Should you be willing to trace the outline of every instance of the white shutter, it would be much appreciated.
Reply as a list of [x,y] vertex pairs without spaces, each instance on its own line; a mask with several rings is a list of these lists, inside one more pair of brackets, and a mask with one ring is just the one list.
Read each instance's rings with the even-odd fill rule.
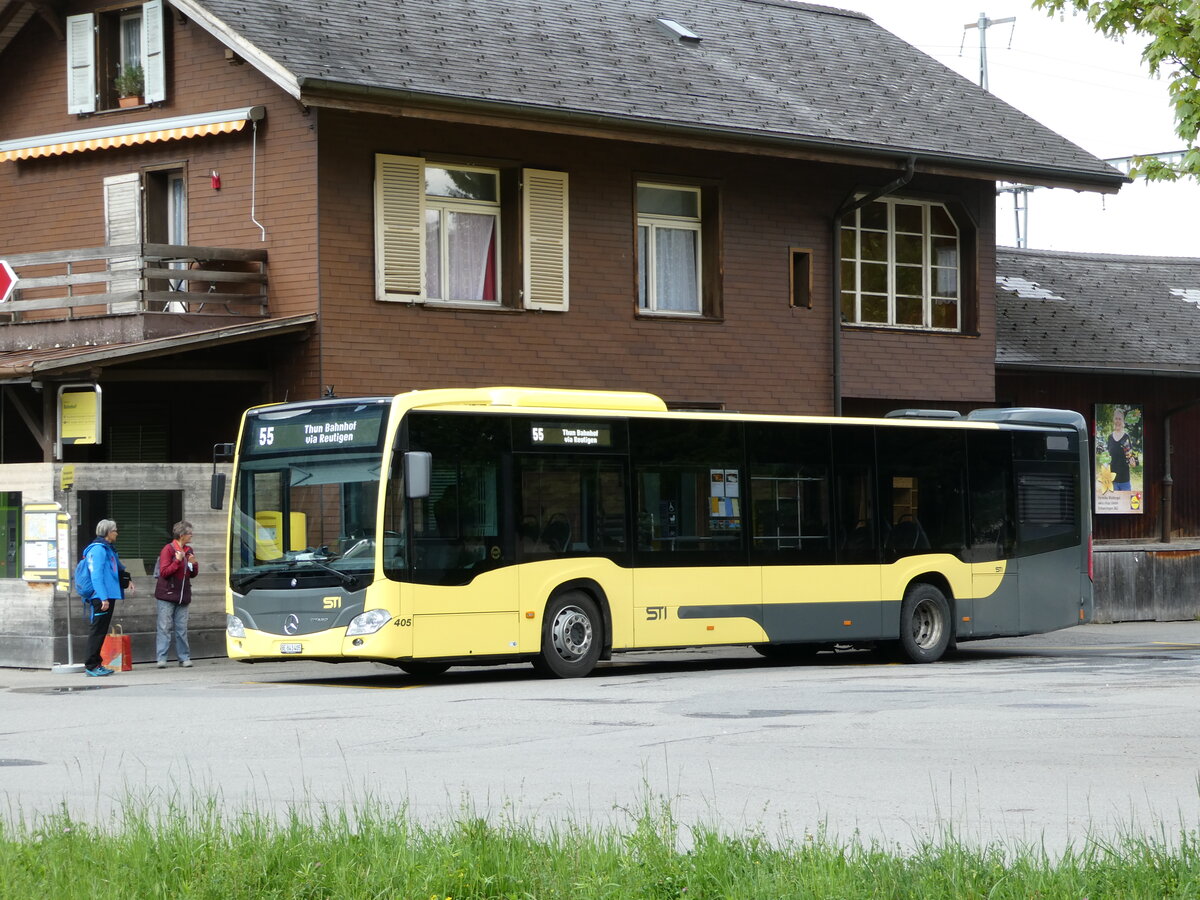
[[424,159],[418,158],[377,154],[375,179],[376,283],[376,297],[380,300],[423,300],[425,277],[425,214]]
[[[134,244],[142,241],[141,177],[137,172],[123,175],[106,177],[103,182],[106,236],[106,245]],[[109,260],[108,267],[110,272],[109,293],[133,293],[140,289],[139,259],[135,256]],[[140,305],[137,299],[110,304],[109,311],[113,313],[138,311]]]
[[564,311],[568,309],[568,176],[565,172],[525,169],[523,173],[522,216],[524,251],[523,295],[525,308]]
[[96,108],[96,89],[94,17],[91,13],[66,17],[67,51],[68,114],[93,113]]
[[144,81],[144,101],[148,103],[165,101],[166,97],[162,0],[150,0],[142,6],[143,38],[142,42]]

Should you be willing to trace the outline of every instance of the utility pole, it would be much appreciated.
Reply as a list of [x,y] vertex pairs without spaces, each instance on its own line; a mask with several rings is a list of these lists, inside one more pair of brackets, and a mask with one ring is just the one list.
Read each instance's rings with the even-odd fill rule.
[[[997,193],[1012,193],[1014,201],[1015,235],[1018,248],[1026,248],[1028,237],[1028,199],[1032,186],[1015,184],[1010,186],[998,188]],[[984,90],[988,90],[988,76],[986,32],[989,27],[1000,24],[1015,23],[1015,17],[1008,17],[997,19],[991,19],[982,11],[976,22],[964,24],[963,44],[968,29],[975,28],[979,31],[979,45],[980,85]],[[1010,30],[1010,48],[1013,30]]]
[[1010,185],[998,188],[996,193],[1012,193],[1014,203],[1015,233],[1016,244],[1017,248],[1025,248],[1028,244],[1028,199],[1035,186],[1018,184],[1010,184]]
[[[987,63],[987,52],[986,33],[988,28],[995,25],[1010,23],[1015,23],[1015,17],[1008,17],[997,19],[989,19],[985,13],[981,12],[977,21],[972,23],[964,24],[964,43],[966,29],[977,28],[979,32],[980,50],[980,85],[984,90],[988,90]],[[1012,33],[1010,30],[1010,45]]]

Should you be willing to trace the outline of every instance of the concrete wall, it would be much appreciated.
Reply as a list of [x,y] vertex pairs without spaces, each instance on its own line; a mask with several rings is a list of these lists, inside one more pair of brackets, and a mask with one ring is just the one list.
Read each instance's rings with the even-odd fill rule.
[[[53,632],[53,610],[56,591],[53,584],[29,584],[21,579],[0,579],[0,665],[12,666],[47,667],[50,637]],[[10,464],[0,466],[0,491],[20,491],[23,503],[53,501],[57,476],[54,467],[48,464]]]
[[[164,464],[75,464],[75,483],[70,491],[59,491],[61,464],[0,465],[0,490],[21,491],[23,502],[59,502],[72,518],[72,531],[79,522],[78,491],[121,490],[182,490],[184,516],[195,528],[194,546],[201,570],[193,586],[189,631],[193,656],[202,657],[224,654],[224,589],[226,569],[223,556],[228,511],[209,508],[211,464]],[[67,636],[72,635],[73,661],[81,662],[85,654],[84,620],[78,596],[57,590],[51,584],[30,584],[16,579],[0,580],[0,666],[43,668],[68,661]],[[153,595],[154,581],[135,560],[122,558],[134,575],[134,592],[118,604],[113,623],[132,636],[134,662],[149,662],[155,658],[156,602]],[[67,550],[74,566],[76,548]]]

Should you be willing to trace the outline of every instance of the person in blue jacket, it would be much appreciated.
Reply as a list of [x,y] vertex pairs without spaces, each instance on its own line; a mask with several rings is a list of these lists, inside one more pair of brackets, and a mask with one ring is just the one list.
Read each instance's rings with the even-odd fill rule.
[[108,633],[117,600],[124,597],[123,581],[127,584],[130,594],[134,589],[132,580],[121,563],[114,546],[118,533],[117,523],[110,519],[103,519],[96,525],[96,537],[87,547],[84,552],[92,582],[93,592],[89,600],[91,607],[91,625],[88,638],[85,672],[89,676],[96,677],[110,675],[114,672],[102,664],[101,653],[102,644]]

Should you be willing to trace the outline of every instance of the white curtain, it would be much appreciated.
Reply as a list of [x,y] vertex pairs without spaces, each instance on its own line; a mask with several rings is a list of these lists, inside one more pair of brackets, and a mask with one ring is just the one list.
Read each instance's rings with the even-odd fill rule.
[[427,209],[425,215],[426,238],[425,243],[426,260],[425,287],[425,296],[430,299],[442,299],[441,272],[441,211],[437,209]]
[[697,231],[659,227],[655,229],[656,287],[656,309],[666,311],[699,312],[699,298],[697,268]]
[[449,295],[444,299],[453,300],[495,300],[494,247],[496,220],[494,216],[468,213],[450,212],[448,218]]
[[142,16],[128,16],[123,18],[120,25],[122,33],[122,62],[124,66],[143,65],[141,42],[142,44]]

